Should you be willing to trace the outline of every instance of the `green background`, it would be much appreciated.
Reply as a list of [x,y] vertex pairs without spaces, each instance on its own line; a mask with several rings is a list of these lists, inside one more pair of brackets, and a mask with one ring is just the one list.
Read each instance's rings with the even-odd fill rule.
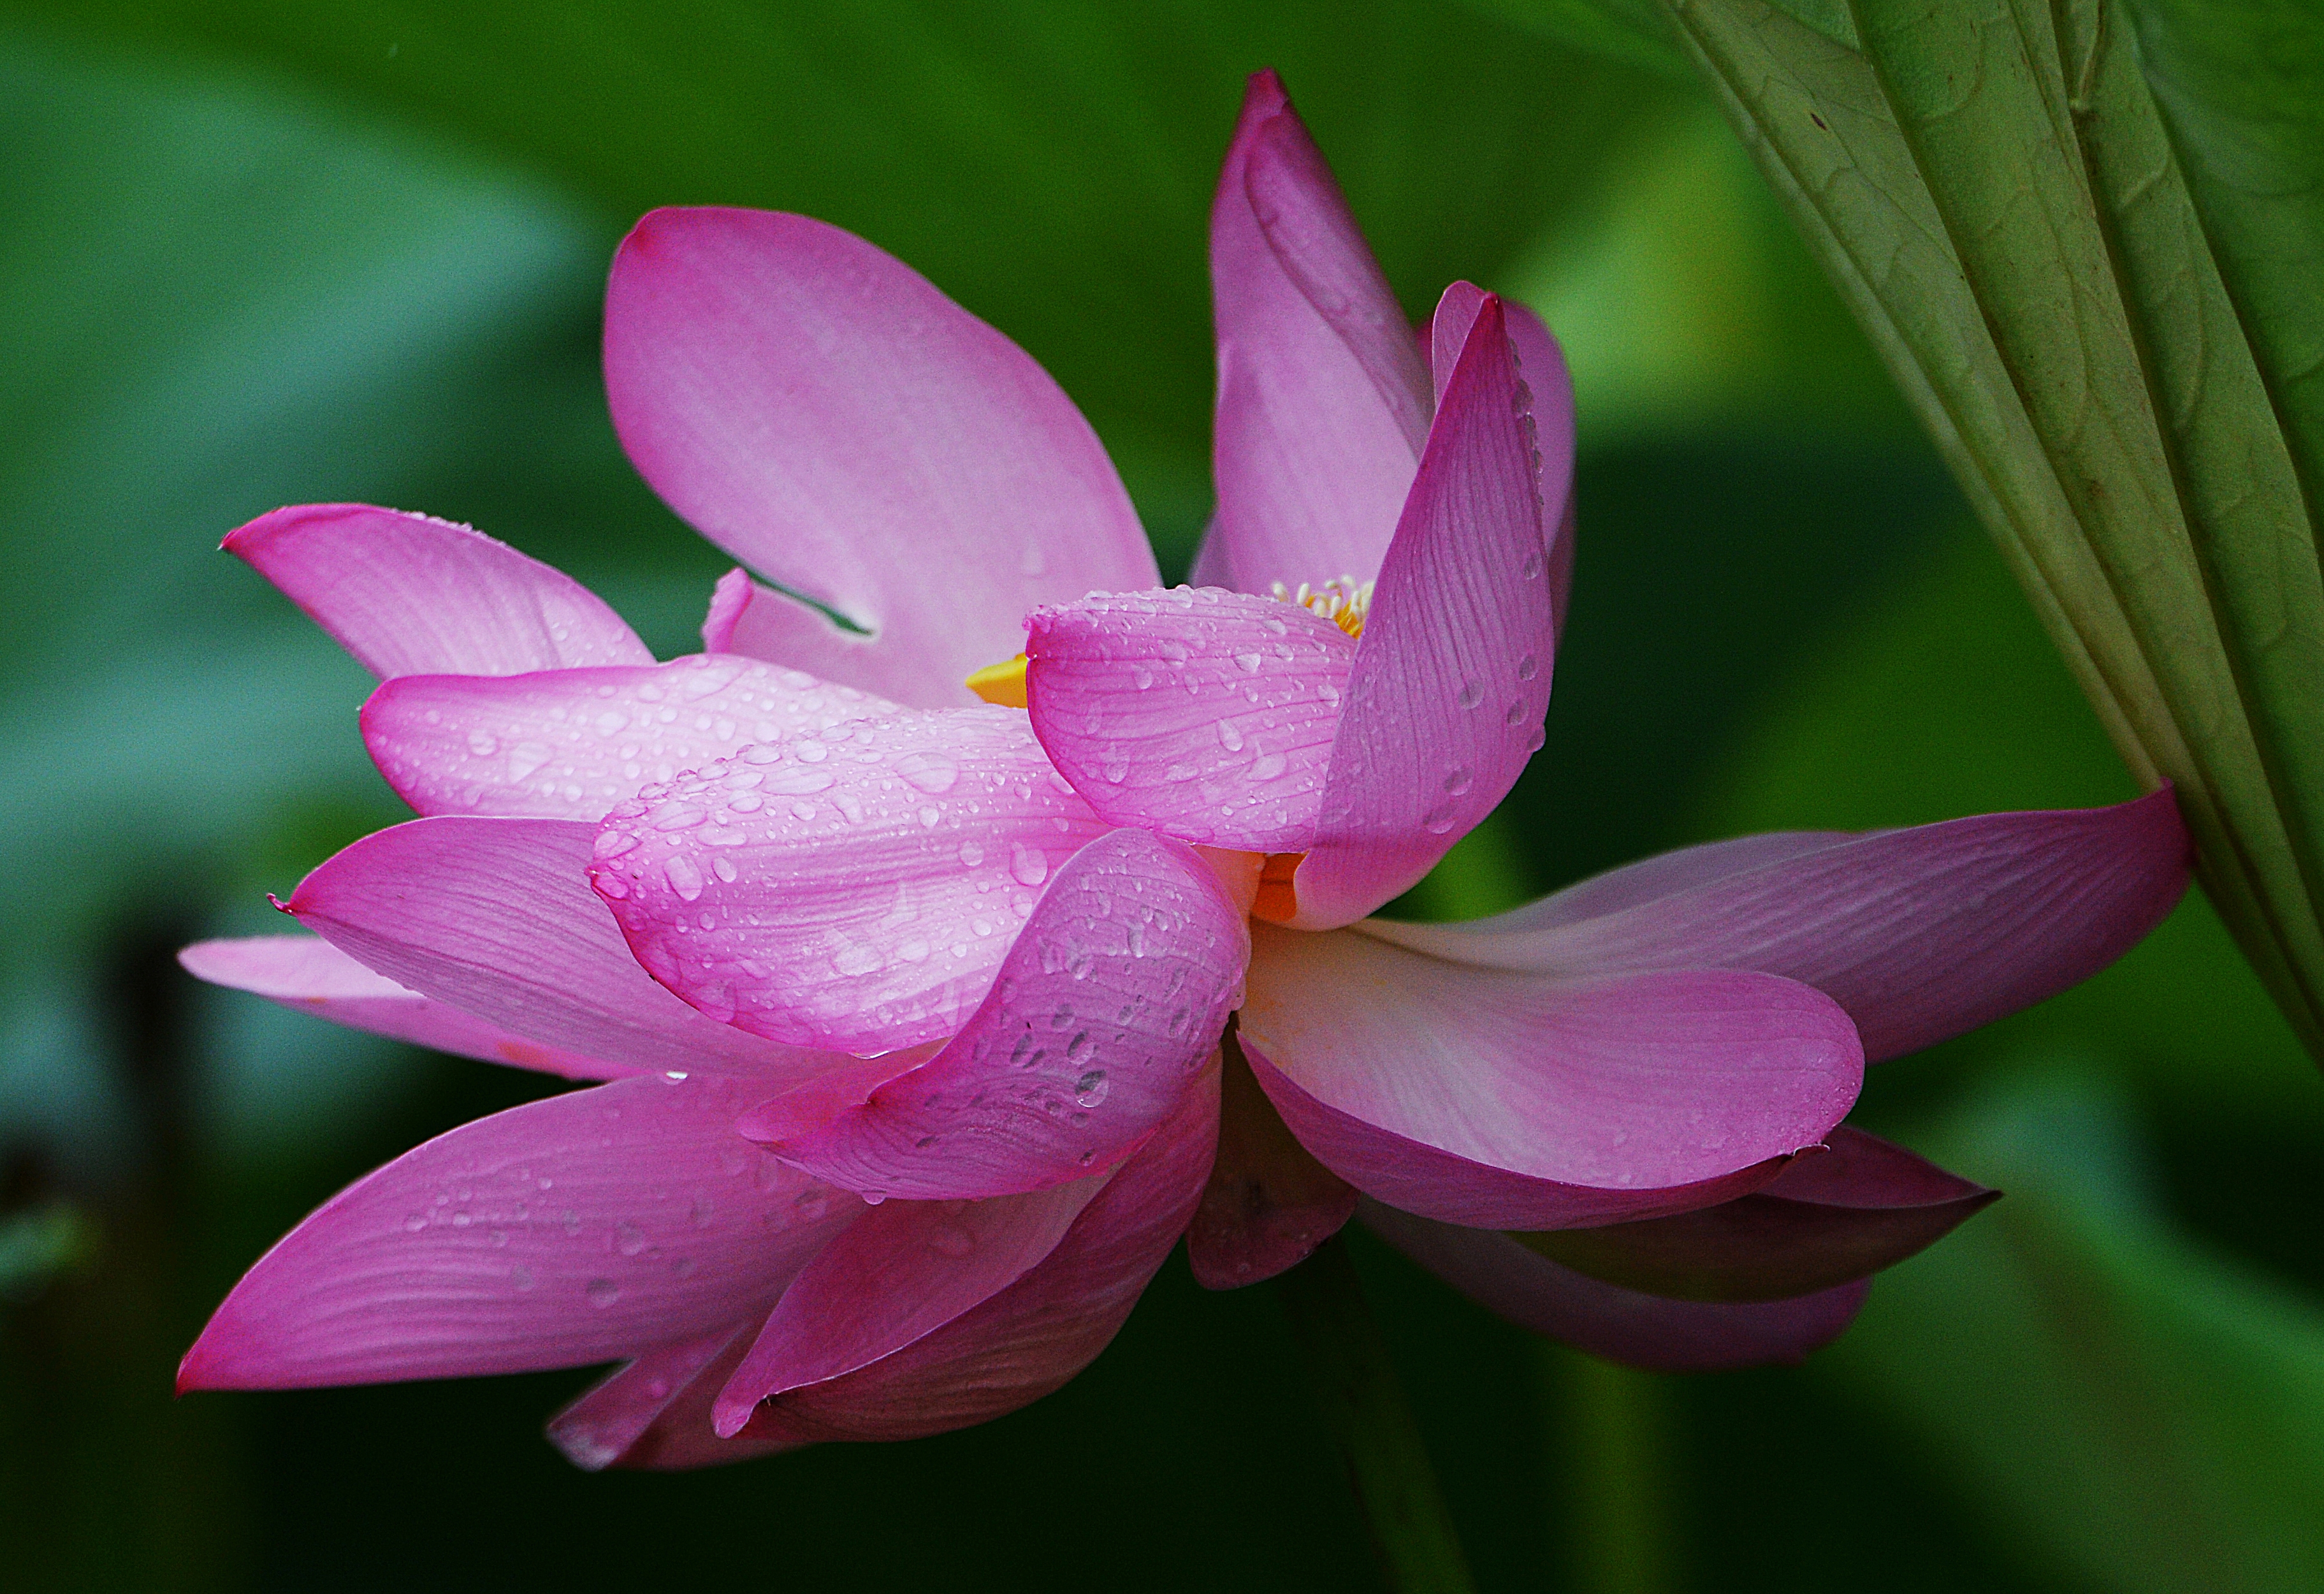
[[[470,521],[589,581],[666,654],[686,651],[720,561],[636,481],[611,436],[595,372],[598,301],[613,242],[650,205],[717,200],[809,210],[889,246],[1040,357],[1099,426],[1175,579],[1208,509],[1205,208],[1245,72],[1281,69],[1410,311],[1461,275],[1531,301],[1567,342],[1580,398],[1580,569],[1545,747],[1510,802],[1405,905],[1465,917],[1660,848],[1761,828],[1877,826],[2124,798],[2132,785],[1929,448],[1706,97],[1560,5],[27,5],[0,3],[0,825],[18,860],[0,895],[0,1576],[11,1589],[512,1589],[620,1580],[862,1589],[1363,1589],[1374,1574],[1270,1293],[1204,1293],[1171,1261],[1113,1348],[1064,1392],[987,1428],[899,1447],[832,1447],[704,1475],[582,1476],[537,1431],[586,1374],[171,1402],[175,1359],[242,1266],[337,1186],[429,1134],[554,1087],[344,1032],[187,980],[170,959],[187,939],[272,929],[263,894],[401,810],[364,762],[353,716],[366,678],[216,540],[278,503],[358,497]],[[2120,967],[2044,1007],[1876,1073],[1858,1117],[2009,1192],[1960,1234],[1881,1280],[1858,1328],[1804,1367],[1679,1380],[1625,1373],[1532,1342],[1368,1242],[1358,1248],[1485,1589],[2309,1589],[2324,1585],[2323,1086],[2199,900]]]

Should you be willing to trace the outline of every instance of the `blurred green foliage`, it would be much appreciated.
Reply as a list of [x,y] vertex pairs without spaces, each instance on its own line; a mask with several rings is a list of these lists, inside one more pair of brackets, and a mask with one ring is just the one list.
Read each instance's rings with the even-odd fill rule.
[[[181,940],[269,927],[262,894],[398,811],[354,734],[364,676],[215,541],[278,502],[364,497],[470,520],[588,580],[666,653],[685,651],[718,561],[636,483],[605,422],[595,372],[597,293],[619,229],[653,203],[721,201],[807,209],[891,247],[1047,362],[1099,424],[1166,559],[1180,569],[1205,514],[1209,358],[1202,222],[1243,72],[1283,69],[1409,309],[1463,274],[1538,303],[1569,343],[1582,409],[1582,566],[1545,749],[1510,802],[1406,905],[1473,915],[1655,848],[1750,828],[1906,824],[1974,810],[2111,802],[2131,784],[1867,345],[1732,138],[1651,42],[1609,46],[1582,5],[990,5],[11,4],[0,37],[0,570],[21,600],[0,613],[0,814],[36,862],[15,875],[0,973],[0,1222],[52,1242],[61,1201],[103,1246],[0,1298],[0,1559],[17,1588],[397,1588],[769,1577],[869,1587],[1351,1589],[1367,1577],[1361,1535],[1266,1292],[1206,1296],[1173,1263],[1098,1366],[1058,1395],[988,1428],[904,1447],[833,1448],[706,1476],[583,1478],[536,1431],[581,1376],[168,1403],[174,1358],[239,1269],[330,1189],[429,1134],[549,1088],[536,1078],[430,1058],[192,986],[169,962]],[[1895,1589],[2272,1589],[2317,1565],[2318,1265],[2311,1242],[2324,1094],[2214,915],[2194,901],[2145,947],[2081,992],[1877,1075],[1865,1116],[2011,1191],[1992,1214],[1882,1284],[1857,1333],[1805,1370],[1655,1380],[1542,1350],[1374,1246],[1359,1250],[1486,1589],[1853,1589],[1871,1569]]]

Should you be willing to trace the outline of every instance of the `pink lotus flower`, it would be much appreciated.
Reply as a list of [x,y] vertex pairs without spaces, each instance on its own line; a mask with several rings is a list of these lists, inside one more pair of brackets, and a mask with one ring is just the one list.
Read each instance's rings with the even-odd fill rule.
[[[1198,570],[1246,591],[1164,592],[1126,497],[1086,423],[1025,355],[872,246],[806,218],[730,210],[657,211],[622,246],[608,296],[607,387],[624,446],[667,501],[747,565],[718,584],[699,655],[657,664],[613,612],[566,578],[464,527],[354,505],[280,510],[227,539],[381,677],[362,724],[380,769],[424,817],[360,841],[313,872],[284,906],[319,934],[191,947],[191,970],[365,1029],[597,1083],[458,1128],[342,1191],[253,1267],[187,1356],[183,1387],[287,1386],[629,1362],[551,1423],[583,1465],[691,1466],[832,1438],[902,1438],[987,1419],[1055,1388],[1102,1348],[1182,1232],[1205,1283],[1248,1283],[1304,1257],[1354,1210],[1464,1291],[1533,1327],[1646,1366],[1705,1367],[1801,1355],[1845,1326],[1871,1272],[1934,1239],[1990,1194],[1842,1126],[1865,1058],[1911,1050],[2058,990],[2120,954],[2184,888],[2187,847],[2167,794],[2089,813],[1994,816],[1905,832],[1760,837],[1650,859],[1482,924],[1426,928],[1368,920],[1500,799],[1537,743],[1570,555],[1571,402],[1554,342],[1527,313],[1457,284],[1417,349],[1303,128],[1262,76],[1229,156],[1213,226],[1221,331],[1220,514]],[[1002,697],[1030,614],[1029,712],[972,695]]]

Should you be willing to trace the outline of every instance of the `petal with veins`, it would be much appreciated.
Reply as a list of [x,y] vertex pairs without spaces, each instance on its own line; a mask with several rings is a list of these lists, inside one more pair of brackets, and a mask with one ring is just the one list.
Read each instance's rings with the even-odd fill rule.
[[1012,1285],[944,1326],[857,1372],[774,1397],[741,1432],[742,1440],[899,1440],[946,1432],[1003,1415],[1062,1385],[1103,1350],[1184,1231],[1213,1158],[1218,1117],[1215,1075],[1205,1073],[1183,1092],[1169,1118],[1106,1181],[1049,1256]]
[[645,667],[576,669],[513,676],[411,675],[387,681],[364,704],[361,720],[365,741],[384,778],[418,811],[595,820],[648,785],[667,782],[752,745],[772,746],[855,719],[897,712],[887,700],[788,668],[730,655],[697,655]]
[[1781,975],[1822,989],[1850,1013],[1874,1061],[1930,1046],[2052,996],[2112,963],[2159,923],[2184,894],[2192,849],[2168,789],[2110,808],[1979,815],[1913,829],[1858,834],[1801,832],[1744,839],[1645,860],[1499,917],[1458,926],[1367,924],[1366,932],[1437,957],[1480,966],[1580,973],[1690,968],[1749,968]]
[[[1561,348],[1536,312],[1522,305],[1504,300],[1505,330],[1511,342],[1535,422],[1535,471],[1542,508],[1542,525],[1550,531],[1548,558],[1554,630],[1562,633],[1573,569],[1575,515],[1571,492],[1574,446],[1574,405],[1570,371]],[[1469,282],[1455,282],[1443,295],[1429,329],[1433,378],[1439,398],[1449,382],[1471,325],[1487,295]]]
[[1381,571],[1349,678],[1346,706],[1336,733],[1316,840],[1296,878],[1300,928],[1326,929],[1357,920],[1409,887],[1507,793],[1539,742],[1549,691],[1554,637],[1546,545],[1535,483],[1530,403],[1516,374],[1499,300],[1488,297],[1475,318]]
[[429,517],[364,505],[304,505],[272,512],[230,533],[223,545],[276,585],[377,677],[440,672],[499,675],[577,666],[652,663],[652,655],[613,610],[569,577],[472,529]]
[[1239,1019],[1239,1039],[1269,1098],[1309,1152],[1356,1188],[1421,1215],[1478,1227],[1546,1229],[1653,1216],[1711,1204],[1767,1182],[1791,1154],[1819,1143],[1855,1100],[1863,1066],[1853,1029],[1835,1003],[1803,985],[1765,975],[1705,970],[1576,978],[1478,968],[1421,956],[1356,931],[1316,936],[1256,925],[1248,1001]]
[[1718,1206],[1647,1221],[1514,1236],[1539,1254],[1596,1278],[1654,1294],[1705,1301],[1768,1301],[1803,1295],[1870,1275],[1923,1249],[1996,1199],[1999,1193],[1961,1180],[1886,1142],[1842,1125],[1829,1136],[1829,1149],[1803,1154],[1760,1190]]
[[1255,1080],[1239,1045],[1231,1034],[1223,1049],[1221,1126],[1217,1155],[1187,1237],[1188,1262],[1196,1280],[1206,1288],[1222,1290],[1264,1282],[1304,1260],[1347,1223],[1358,1202],[1356,1191],[1322,1164],[1298,1143]]
[[1156,566],[1139,522],[1097,438],[1056,384],[1013,343],[952,302],[917,273],[869,243],[810,218],[761,211],[705,207],[653,211],[623,241],[612,271],[605,317],[605,377],[615,426],[632,460],[664,499],[708,538],[769,579],[828,604],[872,633],[870,640],[777,659],[918,707],[972,702],[960,682],[973,669],[1015,652],[1027,609],[1098,588],[1135,589],[1156,584]]
[[1500,1233],[1437,1223],[1369,1200],[1361,1208],[1365,1221],[1392,1245],[1474,1301],[1519,1326],[1611,1361],[1655,1371],[1694,1372],[1798,1362],[1837,1338],[1851,1323],[1870,1287],[1866,1279],[1797,1298],[1769,1302],[1715,1302],[1672,1300],[1627,1290],[1564,1268]]
[[358,840],[314,870],[285,905],[304,923],[363,963],[406,987],[537,1042],[639,1069],[747,1072],[779,1089],[847,1061],[831,1054],[783,1046],[707,1019],[659,985],[641,968],[586,879],[595,828],[574,821],[442,817],[416,820]]
[[259,995],[294,1011],[309,1013],[337,1024],[462,1056],[582,1080],[613,1079],[648,1070],[646,1065],[610,1061],[539,1043],[459,1009],[431,1000],[364,966],[346,952],[314,935],[216,939],[182,949],[178,960],[189,972],[208,983]]
[[757,1098],[758,1088],[733,1080],[653,1076],[623,1080],[533,1102],[459,1127],[409,1153],[340,1193],[280,1242],[237,1284],[184,1359],[180,1388],[282,1388],[530,1370],[589,1364],[717,1329],[767,1308],[800,1267],[862,1209],[855,1198],[778,1163],[732,1133],[735,1116]]
[[868,1213],[821,1251],[788,1287],[715,1403],[715,1428],[722,1438],[739,1433],[761,1402],[773,1395],[838,1377],[870,1365],[945,1325],[1018,1281],[1050,1254],[1104,1182],[1101,1175],[1038,1192],[985,1200],[936,1202],[890,1201]]
[[612,811],[599,833],[592,877],[646,970],[712,1018],[789,1043],[868,1053],[949,1037],[975,1009],[1049,875],[1106,828],[1051,768],[1021,710],[984,708],[908,713],[760,748],[686,776]]
[[1253,76],[1212,209],[1211,242],[1219,370],[1213,464],[1220,507],[1203,550],[1203,579],[1262,593],[1274,581],[1320,581],[1350,573],[1362,580],[1377,570],[1413,477],[1429,413],[1428,376],[1411,335],[1333,179],[1271,70]]
[[923,1199],[983,1197],[1031,1191],[1072,1181],[1120,1161],[1167,1117],[1213,1052],[1227,1014],[1239,998],[1248,946],[1242,917],[1192,849],[1145,832],[1119,829],[1088,845],[1060,871],[1010,950],[988,996],[954,1040],[921,1067],[877,1085],[859,1107],[795,1114],[790,1098],[778,1098],[744,1119],[742,1130],[798,1165],[863,1193]]
[[759,1325],[754,1318],[700,1337],[649,1349],[581,1395],[549,1420],[547,1435],[575,1465],[591,1472],[607,1469],[668,1470],[729,1463],[798,1448],[797,1442],[776,1440],[718,1440],[712,1429],[711,1405],[715,1394],[738,1364]]
[[1102,819],[1152,828],[1188,841],[1265,853],[1303,850],[1312,840],[1356,643],[1335,624],[1294,604],[1212,588],[1093,596],[1076,604],[1036,611],[1028,623],[1028,693],[1031,724],[1057,767]]

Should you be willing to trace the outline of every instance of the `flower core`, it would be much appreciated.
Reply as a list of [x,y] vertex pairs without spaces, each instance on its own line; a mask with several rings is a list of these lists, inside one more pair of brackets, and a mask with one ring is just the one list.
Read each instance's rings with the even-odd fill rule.
[[1271,584],[1271,596],[1278,600],[1293,603],[1334,623],[1352,639],[1361,636],[1376,582],[1369,580],[1359,583],[1351,574],[1343,574],[1315,587],[1303,581],[1294,590],[1279,580]]

